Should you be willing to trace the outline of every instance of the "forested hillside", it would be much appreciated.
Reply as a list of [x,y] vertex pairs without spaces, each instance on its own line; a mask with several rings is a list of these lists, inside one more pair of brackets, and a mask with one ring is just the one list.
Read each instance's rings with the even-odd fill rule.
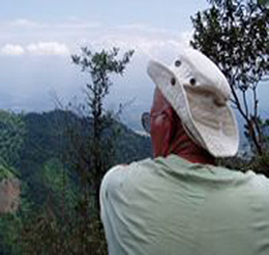
[[[19,210],[12,214],[6,215],[0,218],[0,254],[21,254],[37,245],[40,239],[50,238],[46,234],[51,235],[55,234],[55,231],[42,229],[48,227],[52,224],[60,224],[62,228],[64,225],[61,218],[65,215],[70,221],[74,221],[71,225],[75,228],[73,224],[78,216],[76,215],[81,213],[79,207],[83,200],[81,197],[83,193],[81,186],[80,158],[79,155],[86,158],[89,163],[91,160],[91,156],[87,149],[88,145],[86,141],[90,142],[92,127],[92,122],[90,118],[80,117],[70,111],[55,110],[55,111],[40,113],[17,114],[5,112],[6,119],[4,119],[0,120],[2,131],[11,132],[9,138],[15,142],[21,141],[20,147],[15,150],[4,151],[2,155],[7,155],[1,160],[12,159],[17,159],[8,161],[9,167],[15,171],[15,174],[21,183],[21,204]],[[103,135],[111,138],[113,145],[113,160],[110,164],[128,163],[132,161],[137,160],[151,156],[151,146],[149,137],[138,135],[118,121],[112,120],[114,122],[109,129],[105,131]],[[15,140],[11,129],[18,128],[18,124],[23,130]],[[11,126],[7,119],[18,118],[19,122],[12,122]],[[43,254],[44,251],[42,247],[33,254]],[[52,216],[54,220],[48,218]],[[73,210],[74,213],[69,213]],[[111,147],[112,145],[106,144]]]

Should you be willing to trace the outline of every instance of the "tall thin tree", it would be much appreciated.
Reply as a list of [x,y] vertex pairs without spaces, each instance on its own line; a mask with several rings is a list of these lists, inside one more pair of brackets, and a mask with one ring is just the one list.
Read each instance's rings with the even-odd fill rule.
[[95,202],[96,207],[99,212],[99,190],[102,178],[106,171],[109,165],[108,159],[105,152],[106,148],[104,145],[105,142],[102,137],[104,131],[110,124],[109,117],[105,114],[104,101],[109,92],[110,87],[113,85],[111,78],[112,74],[119,75],[123,75],[126,65],[129,63],[134,52],[133,50],[125,52],[120,59],[119,56],[119,48],[113,48],[110,50],[102,50],[99,52],[94,52],[86,47],[82,47],[80,55],[72,55],[72,59],[73,63],[81,67],[82,72],[86,72],[89,76],[89,83],[86,84],[87,103],[92,119],[93,125],[92,142],[90,147],[89,156],[91,160],[91,165],[90,169],[92,178],[91,184],[94,188]]
[[[200,50],[214,62],[215,62],[228,79],[231,87],[232,97],[231,101],[233,106],[238,109],[239,114],[244,118],[246,130],[245,134],[250,138],[253,149],[261,155],[264,151],[263,136],[261,131],[258,101],[257,89],[260,82],[268,79],[269,71],[269,38],[268,34],[269,18],[269,11],[267,1],[241,0],[209,0],[211,7],[205,11],[199,12],[191,19],[194,27],[194,35],[191,44],[193,47]],[[248,101],[250,95],[252,98],[252,102]]]

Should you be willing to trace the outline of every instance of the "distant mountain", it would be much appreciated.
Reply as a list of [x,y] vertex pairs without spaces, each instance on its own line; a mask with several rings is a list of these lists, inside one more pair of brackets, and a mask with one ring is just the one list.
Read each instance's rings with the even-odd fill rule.
[[[87,139],[92,131],[92,119],[88,118],[80,117],[70,111],[55,110],[50,112],[38,113],[29,113],[22,116],[26,129],[26,135],[24,141],[23,148],[20,154],[20,160],[17,167],[24,182],[28,184],[30,191],[29,193],[34,197],[30,198],[36,203],[40,203],[46,199],[44,181],[44,167],[49,163],[59,160],[65,165],[66,150],[71,150],[75,153],[69,153],[69,157],[68,161],[72,161],[78,154],[81,146],[86,144],[74,145],[71,138],[71,135],[75,136],[75,139],[83,141]],[[151,145],[150,138],[146,136],[138,134],[126,126],[119,122],[115,121],[111,127],[117,130],[115,140],[114,149],[115,155],[113,161],[116,164],[127,164],[133,161],[140,160],[151,156]],[[104,135],[111,135],[113,130],[107,130]],[[70,173],[73,179],[76,179],[74,173]],[[88,159],[90,162],[90,153]]]
[[[91,118],[80,117],[70,111],[55,110],[50,112],[38,113],[29,113],[22,117],[26,125],[27,133],[25,141],[24,149],[22,153],[22,159],[26,160],[31,158],[37,162],[42,162],[48,158],[54,156],[59,156],[62,151],[68,146],[71,146],[66,132],[69,127],[76,130],[77,134],[81,134],[88,135],[92,130],[92,122]],[[122,123],[115,121],[112,127],[117,128],[116,147],[116,156],[118,157],[116,161],[127,163],[136,160],[151,156],[151,144],[149,136],[146,136],[132,130]]]

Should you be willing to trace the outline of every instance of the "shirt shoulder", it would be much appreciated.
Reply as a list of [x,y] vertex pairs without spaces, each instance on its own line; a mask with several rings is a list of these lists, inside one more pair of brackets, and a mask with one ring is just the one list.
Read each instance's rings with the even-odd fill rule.
[[124,185],[124,186],[128,185],[136,179],[135,176],[140,175],[141,177],[140,172],[145,173],[144,169],[148,167],[144,167],[145,162],[150,162],[153,160],[149,159],[138,161],[127,165],[121,164],[123,165],[117,165],[108,170],[104,176],[101,183],[100,192],[101,197],[103,193],[107,192],[111,193],[117,190]]
[[124,172],[124,171],[128,169],[128,165],[116,165],[107,171],[102,180],[100,188],[100,192],[102,195],[102,192],[106,191],[111,184],[111,183],[116,182],[117,178],[117,176],[121,176]]

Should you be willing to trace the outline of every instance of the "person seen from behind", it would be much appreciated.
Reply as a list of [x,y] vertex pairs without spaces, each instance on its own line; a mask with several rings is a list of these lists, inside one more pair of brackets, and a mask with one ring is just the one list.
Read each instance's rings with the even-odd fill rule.
[[150,132],[154,158],[132,163],[126,166],[116,166],[109,170],[103,179],[100,191],[101,218],[103,223],[108,246],[109,255],[175,255],[269,255],[269,181],[262,175],[258,175],[251,171],[244,173],[215,165],[215,158],[230,157],[236,155],[238,150],[239,140],[238,128],[234,114],[229,105],[229,99],[231,95],[230,87],[225,77],[213,62],[200,52],[192,49],[186,49],[181,51],[179,55],[170,67],[153,60],[148,64],[148,74],[156,85],[151,112],[143,115],[143,125]]

